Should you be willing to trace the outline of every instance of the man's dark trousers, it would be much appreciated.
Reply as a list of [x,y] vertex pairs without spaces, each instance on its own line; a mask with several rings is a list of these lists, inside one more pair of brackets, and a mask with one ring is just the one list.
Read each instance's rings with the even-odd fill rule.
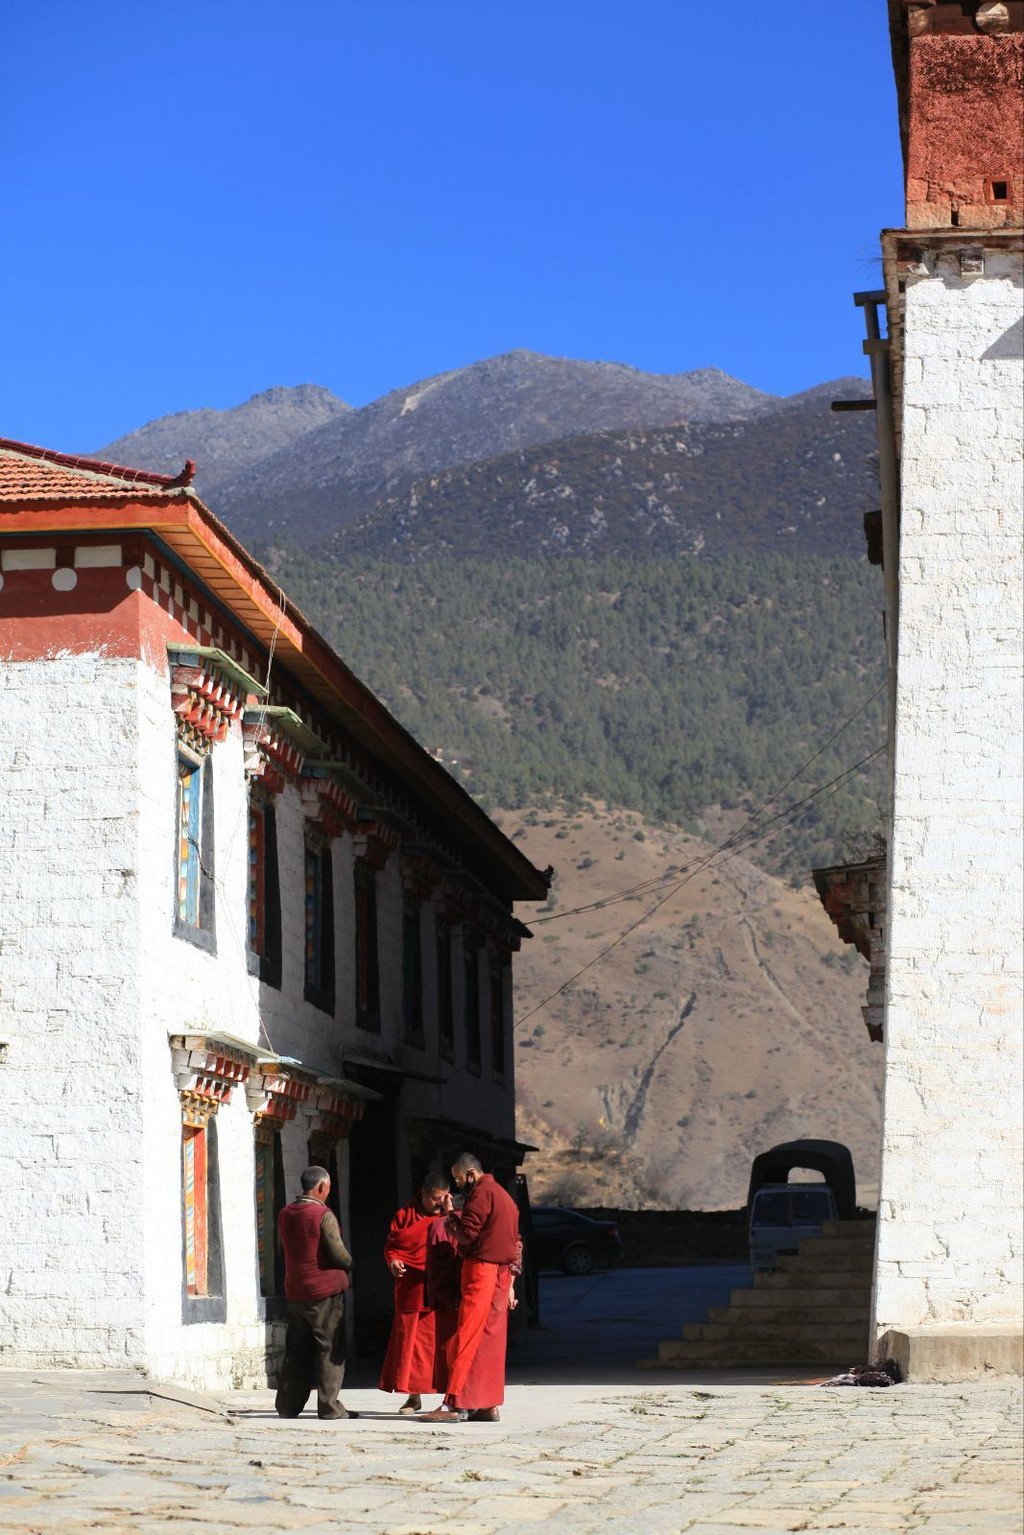
[[287,1301],[288,1323],[284,1359],[281,1369],[275,1403],[278,1415],[290,1418],[300,1415],[314,1386],[317,1391],[318,1417],[340,1416],[337,1399],[343,1382],[346,1358],[344,1320],[344,1294],[340,1292],[317,1301]]

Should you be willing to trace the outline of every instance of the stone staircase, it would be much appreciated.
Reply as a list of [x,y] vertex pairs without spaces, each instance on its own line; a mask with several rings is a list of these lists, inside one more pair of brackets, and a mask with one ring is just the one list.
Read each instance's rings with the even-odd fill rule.
[[660,1343],[658,1363],[665,1366],[701,1369],[762,1365],[830,1364],[849,1365],[867,1362],[875,1225],[874,1220],[829,1222],[820,1237],[802,1240],[798,1256],[780,1258],[777,1271],[756,1273],[753,1287],[732,1291],[730,1306],[709,1309],[704,1323],[683,1326],[683,1338]]

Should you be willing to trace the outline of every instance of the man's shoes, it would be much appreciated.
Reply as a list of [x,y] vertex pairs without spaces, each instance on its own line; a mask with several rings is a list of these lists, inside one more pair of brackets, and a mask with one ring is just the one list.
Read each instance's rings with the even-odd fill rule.
[[356,1412],[347,1410],[340,1403],[336,1403],[332,1409],[325,1411],[318,1411],[318,1418],[323,1421],[331,1421],[345,1419],[357,1419],[360,1415]]
[[489,1408],[472,1411],[469,1416],[469,1421],[474,1422],[500,1422],[500,1413],[496,1407]]
[[417,1393],[412,1393],[398,1410],[400,1415],[409,1415],[421,1413],[422,1408],[422,1402],[421,1395]]
[[442,1405],[434,1411],[419,1415],[419,1421],[435,1423],[454,1423],[467,1421],[470,1415],[467,1410],[450,1409]]

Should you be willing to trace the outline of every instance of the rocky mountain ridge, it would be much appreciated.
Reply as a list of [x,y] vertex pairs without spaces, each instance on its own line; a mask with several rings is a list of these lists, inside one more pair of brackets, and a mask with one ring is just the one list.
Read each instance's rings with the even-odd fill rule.
[[[759,412],[749,419],[686,422],[672,426],[577,435],[442,471],[401,485],[353,522],[340,521],[318,547],[323,554],[342,561],[356,555],[412,563],[441,558],[637,556],[643,558],[704,554],[775,553],[864,556],[863,515],[877,496],[874,421],[868,414],[832,414],[828,391],[772,413]],[[316,526],[329,527],[329,516],[317,517],[318,501],[296,499],[280,506],[263,534],[272,545],[308,542]]]
[[99,459],[154,471],[178,474],[187,458],[197,462],[196,487],[204,498],[215,499],[217,488],[224,482],[331,420],[352,413],[352,408],[321,386],[309,384],[293,387],[274,386],[225,411],[211,408],[182,411],[156,419],[120,437],[90,455]]
[[765,394],[713,368],[657,376],[620,364],[558,359],[520,350],[425,379],[354,410],[318,385],[271,389],[228,411],[199,410],[161,418],[98,449],[95,456],[176,473],[187,457],[197,460],[196,487],[239,536],[251,543],[317,546],[353,522],[379,516],[382,529],[407,499],[431,492],[431,479],[547,444],[612,432],[646,432],[660,427],[779,420],[821,404],[821,396],[867,389],[863,380],[841,380],[786,398]]

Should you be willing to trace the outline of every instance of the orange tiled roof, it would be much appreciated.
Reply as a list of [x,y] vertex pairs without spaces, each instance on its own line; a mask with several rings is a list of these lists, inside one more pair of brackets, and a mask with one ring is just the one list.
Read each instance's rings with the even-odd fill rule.
[[0,504],[76,499],[86,500],[164,496],[169,492],[190,486],[195,465],[190,459],[181,474],[175,477],[118,466],[0,438]]

